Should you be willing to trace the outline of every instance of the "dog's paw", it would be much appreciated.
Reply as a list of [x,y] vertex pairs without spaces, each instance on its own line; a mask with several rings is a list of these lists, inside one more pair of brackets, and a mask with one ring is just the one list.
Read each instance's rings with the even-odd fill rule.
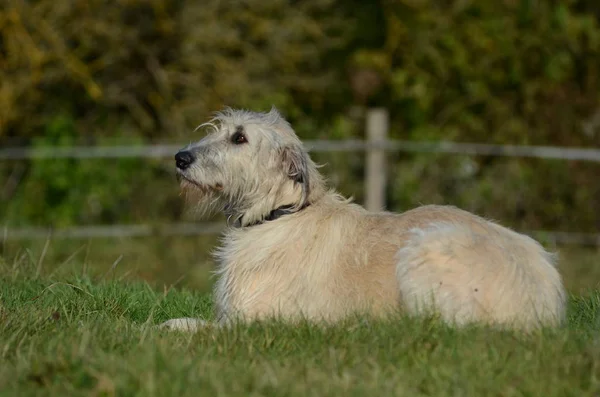
[[171,319],[157,326],[160,329],[172,331],[195,332],[199,329],[208,325],[206,321],[200,319],[190,318],[177,318],[175,319]]

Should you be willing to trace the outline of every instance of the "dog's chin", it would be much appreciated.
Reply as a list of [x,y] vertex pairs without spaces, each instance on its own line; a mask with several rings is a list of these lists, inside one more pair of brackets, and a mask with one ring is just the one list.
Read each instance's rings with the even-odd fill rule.
[[223,197],[220,193],[223,189],[222,185],[218,184],[214,186],[202,184],[178,175],[181,191],[180,195],[184,198],[187,215],[196,218],[207,216],[217,212],[221,210],[223,206]]
[[223,186],[221,183],[209,184],[202,183],[192,179],[188,177],[181,173],[177,173],[177,178],[180,184],[181,189],[185,191],[192,190],[198,190],[205,193],[214,192],[220,192],[223,190]]

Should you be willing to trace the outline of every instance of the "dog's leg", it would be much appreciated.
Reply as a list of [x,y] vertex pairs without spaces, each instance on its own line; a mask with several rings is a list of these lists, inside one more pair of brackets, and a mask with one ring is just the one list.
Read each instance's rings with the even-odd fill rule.
[[195,332],[204,327],[212,325],[210,323],[204,320],[199,319],[195,318],[174,318],[176,319],[171,319],[157,326],[159,329],[163,329],[171,331]]

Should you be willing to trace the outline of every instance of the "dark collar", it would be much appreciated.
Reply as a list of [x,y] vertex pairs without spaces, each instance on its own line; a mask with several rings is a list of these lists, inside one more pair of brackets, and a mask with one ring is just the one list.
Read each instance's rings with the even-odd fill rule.
[[304,209],[310,205],[310,203],[306,203],[296,211],[292,211],[295,205],[285,205],[277,208],[273,210],[266,216],[263,219],[247,225],[245,226],[248,227],[259,225],[264,223],[268,221],[272,221],[277,219],[285,215],[292,214],[300,211]]

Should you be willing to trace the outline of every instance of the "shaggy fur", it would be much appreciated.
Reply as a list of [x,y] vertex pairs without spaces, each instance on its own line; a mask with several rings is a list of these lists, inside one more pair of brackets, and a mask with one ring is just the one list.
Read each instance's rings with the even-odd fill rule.
[[[560,276],[550,255],[534,240],[460,209],[444,206],[423,206],[401,214],[383,212],[371,213],[325,187],[323,179],[290,125],[273,109],[268,114],[227,109],[209,123],[213,131],[202,140],[184,149],[194,155],[195,161],[187,168],[178,170],[182,185],[192,201],[203,211],[222,210],[228,215],[230,225],[216,254],[218,265],[218,279],[214,292],[218,322],[223,325],[234,319],[246,321],[280,315],[289,321],[304,318],[311,320],[333,322],[355,313],[383,316],[400,310],[412,315],[437,314],[446,322],[457,325],[479,322],[525,330],[561,324],[565,316],[565,294]],[[173,319],[163,324],[165,328],[193,330],[204,323],[201,319]],[[292,204],[292,213],[271,221],[260,223],[273,209]],[[240,144],[233,141],[241,132],[246,141]]]

